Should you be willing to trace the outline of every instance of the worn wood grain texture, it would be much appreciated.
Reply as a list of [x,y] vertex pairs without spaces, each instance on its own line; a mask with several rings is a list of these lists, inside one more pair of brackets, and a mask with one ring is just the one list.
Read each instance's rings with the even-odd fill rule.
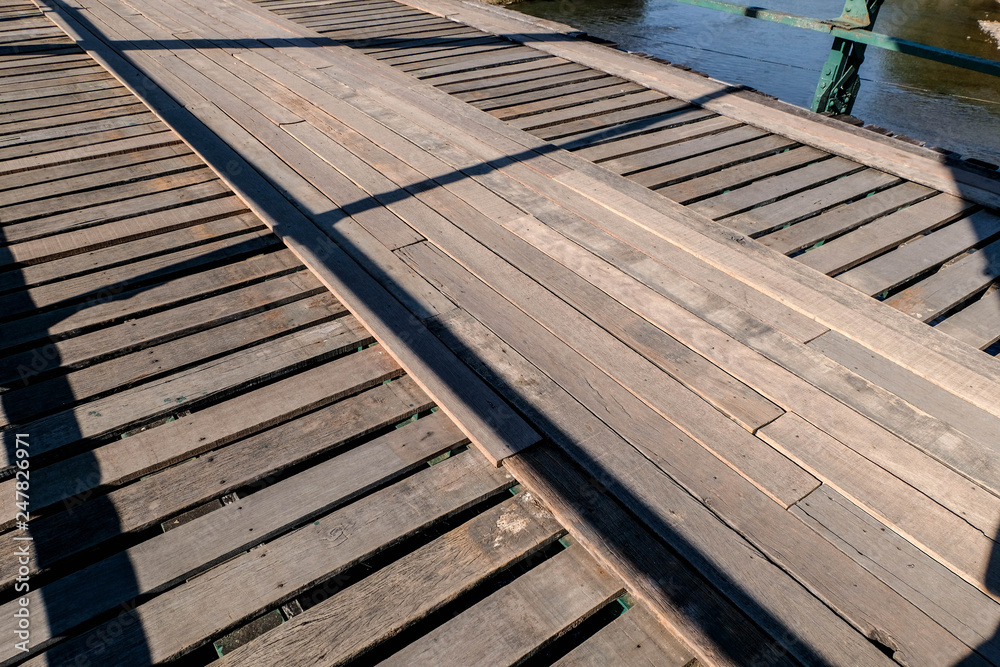
[[579,546],[571,547],[534,568],[503,588],[390,657],[383,663],[387,665],[438,664],[455,666],[472,663],[483,665],[504,665],[513,664],[530,656],[623,592],[620,582],[604,570]]
[[674,637],[669,634],[643,606],[639,605],[633,607],[596,633],[554,664],[558,667],[595,667],[622,662],[630,665],[655,667],[687,667],[694,658],[693,654]]
[[[509,487],[514,481],[506,472],[491,465],[478,453],[472,450],[449,459],[323,517],[290,534],[237,557],[125,613],[133,620],[114,640],[106,639],[106,623],[51,649],[24,664],[49,665],[82,658],[99,659],[106,665],[135,665],[136,656],[161,662],[184,654],[265,609],[279,605],[307,587],[321,584],[343,570],[416,533]],[[120,616],[107,622],[122,625]],[[240,596],[224,594],[239,589]]]
[[[253,494],[56,581],[43,588],[40,595],[57,600],[58,615],[42,613],[47,631],[38,632],[33,643],[34,652],[44,650],[51,641],[82,623],[135,597],[165,590],[216,564],[265,542],[270,542],[289,531],[403,475],[464,438],[442,413],[435,426],[410,425],[262,489]],[[131,576],[115,577],[124,568]],[[3,658],[14,657],[12,651]]]
[[563,531],[545,507],[529,492],[523,493],[483,513],[351,587],[324,601],[274,631],[224,658],[220,665],[274,664],[298,660],[314,665],[336,665],[363,658],[366,651],[393,638],[397,634],[489,577],[534,554],[537,550],[556,539]]

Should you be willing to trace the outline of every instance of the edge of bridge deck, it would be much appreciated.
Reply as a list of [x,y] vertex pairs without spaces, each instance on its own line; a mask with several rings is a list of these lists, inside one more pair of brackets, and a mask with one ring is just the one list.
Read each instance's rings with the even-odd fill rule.
[[950,160],[943,154],[896,138],[872,132],[746,89],[606,46],[576,38],[580,31],[569,26],[523,14],[473,0],[397,0],[402,3],[530,46],[534,48],[623,78],[678,99],[694,103],[723,115],[904,178],[994,208],[1000,208],[1000,175],[957,160]]

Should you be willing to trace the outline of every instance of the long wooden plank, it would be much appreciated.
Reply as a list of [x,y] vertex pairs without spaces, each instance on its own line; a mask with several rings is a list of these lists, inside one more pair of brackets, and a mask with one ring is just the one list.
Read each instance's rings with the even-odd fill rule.
[[73,306],[41,313],[6,325],[6,337],[0,344],[5,350],[43,341],[63,339],[84,330],[92,330],[166,308],[176,304],[215,294],[250,282],[284,275],[301,270],[301,264],[284,249],[273,253],[262,255],[190,276],[178,278],[159,286],[120,292],[114,295],[114,299],[96,302],[83,309]]
[[[1000,233],[1000,217],[986,211],[980,211],[919,238],[897,249],[838,276],[839,280],[867,294],[873,295],[891,289],[944,263],[975,247],[982,245]],[[980,267],[988,283],[990,276],[987,260]],[[984,248],[977,257],[983,258],[989,255],[989,251]],[[920,313],[919,319],[926,320],[932,318]],[[958,278],[944,280],[955,280],[954,286],[958,287]]]
[[831,488],[824,485],[791,509],[794,513],[874,574],[898,591],[940,624],[961,639],[975,652],[994,663],[1000,660],[1000,651],[993,640],[1000,618],[1000,604],[964,581],[940,563]]
[[[44,434],[32,453],[39,456],[81,441],[92,441],[122,432],[129,424],[142,420],[151,420],[175,411],[177,403],[193,406],[231,395],[244,386],[293,372],[303,366],[336,356],[357,347],[359,338],[365,337],[356,330],[361,326],[341,319],[317,325],[281,338],[198,365],[149,384],[29,422],[18,424]],[[3,465],[13,466],[13,458],[2,459]],[[5,440],[13,435],[10,431],[5,431]],[[8,415],[9,420],[17,415]]]
[[974,204],[958,198],[940,194],[875,220],[850,234],[824,244],[798,258],[805,265],[827,274],[837,273],[853,267],[894,247],[915,236],[932,231],[957,219],[974,208]]
[[498,81],[492,79],[492,85],[488,86],[477,85],[473,83],[452,84],[442,87],[457,97],[467,102],[483,100],[494,100],[499,98],[540,91],[551,85],[565,84],[589,80],[606,76],[601,73],[595,71],[569,65],[549,68],[535,72],[532,77],[525,80],[509,81],[506,77]]
[[[117,184],[126,181],[127,174],[132,173],[139,178],[159,174],[161,167],[174,164],[190,165],[190,158],[184,159],[191,152],[182,144],[167,146],[88,160],[11,174],[4,177],[4,189],[0,195],[0,204],[7,206],[42,198],[54,197],[77,190],[85,190],[95,187]],[[161,164],[151,164],[165,161]]]
[[176,144],[178,140],[177,136],[165,128],[159,129],[158,125],[152,124],[147,126],[140,126],[113,131],[96,138],[101,140],[97,143],[83,144],[77,139],[67,140],[67,148],[32,156],[27,156],[0,164],[1,175],[32,169],[37,169],[87,159]]
[[[218,566],[211,573],[181,585],[126,613],[132,621],[110,647],[101,637],[106,633],[106,624],[55,647],[25,664],[45,665],[66,660],[95,659],[106,665],[135,665],[137,660],[161,662],[181,655],[262,610],[283,603],[308,586],[316,585],[387,547],[504,489],[514,482],[507,473],[492,466],[473,451],[456,456],[337,511],[293,533]],[[109,622],[124,626],[120,617]],[[225,594],[240,589],[239,596]]]
[[830,331],[811,341],[809,346],[896,395],[929,414],[953,424],[960,430],[972,436],[985,445],[991,446],[1000,430],[1000,421],[997,417],[974,406],[928,381],[914,375],[837,332]]
[[[852,307],[855,308],[859,305],[863,306],[862,307],[862,310],[864,310],[864,308],[863,304],[856,304],[852,302]],[[637,195],[641,193],[636,192],[635,194]],[[560,159],[562,159],[561,157]],[[813,282],[815,282],[814,280]]]
[[151,179],[109,189],[102,189],[65,197],[65,202],[80,201],[85,208],[66,210],[45,216],[45,201],[35,202],[26,207],[30,217],[0,228],[6,243],[22,243],[49,236],[115,222],[125,219],[179,208],[184,205],[222,198],[230,193],[210,169],[202,168],[187,172],[182,172],[161,178]]
[[639,666],[686,667],[694,658],[692,652],[665,630],[642,605],[633,607],[587,639],[579,646],[555,663],[555,667],[601,667],[605,665],[620,663]]
[[[625,581],[631,594],[648,605],[662,623],[690,642],[702,661],[710,664],[735,665],[766,658],[777,666],[793,660],[760,628],[689,566],[667,549],[608,495],[594,492],[596,482],[587,476],[553,445],[549,443],[512,457],[506,463],[518,480],[539,494],[576,539],[606,567]],[[509,364],[498,373],[521,373],[525,366],[524,360],[471,318],[461,319],[453,316],[441,324],[443,334],[480,342],[480,349],[489,349],[483,361],[495,360],[493,352],[502,351]],[[662,572],[671,572],[670,585],[663,585]],[[532,391],[522,391],[528,397]]]
[[769,232],[819,213],[833,206],[869,195],[879,190],[899,183],[899,179],[893,176],[872,170],[864,170],[845,177],[773,203],[759,207],[728,219],[725,224],[745,234],[754,236]]
[[948,310],[964,302],[993,283],[1000,274],[1000,243],[994,241],[981,249],[966,255],[952,264],[948,264],[932,276],[887,299],[886,303],[922,321],[929,321]]
[[617,85],[622,80],[601,75],[582,81],[571,81],[561,83],[554,81],[542,90],[535,90],[496,98],[477,100],[469,102],[474,106],[485,111],[498,111],[521,104],[572,95],[607,87],[611,85]]
[[788,151],[783,148],[789,145],[779,139],[765,143],[763,150],[753,143],[747,145],[743,151],[729,149],[666,167],[655,174],[661,184],[677,183],[658,190],[660,194],[678,202],[683,203],[747,184],[758,178],[764,178],[808,165],[827,156],[823,153],[810,147],[791,147]]
[[421,664],[459,665],[468,664],[515,664],[529,657],[623,592],[620,582],[598,567],[582,548],[572,546],[551,559],[542,563],[503,588],[385,660],[382,664],[394,666]]
[[[31,265],[101,249],[119,244],[201,224],[226,217],[248,213],[246,205],[233,195],[154,211],[117,221],[84,228],[7,246],[0,257],[0,267]],[[182,201],[192,191],[173,192]]]
[[212,324],[221,324],[277,306],[299,297],[304,292],[313,290],[322,285],[306,271],[275,277],[262,283],[251,281],[247,286],[238,283],[222,293],[117,324],[100,328],[91,332],[57,341],[43,344],[20,353],[6,356],[0,361],[0,380],[5,387],[24,386],[41,377],[50,375],[62,368],[80,368],[101,359],[161,343],[196,332]]
[[[324,232],[314,229],[306,219],[263,180],[255,180],[255,173],[239,155],[221,143],[215,135],[197,130],[201,123],[192,124],[190,112],[179,106],[157,88],[150,89],[141,82],[148,80],[114,53],[106,53],[96,58],[130,83],[133,89],[144,88],[140,96],[153,101],[160,115],[175,127],[184,127],[186,137],[208,163],[222,168],[230,163],[244,166],[237,179],[230,171],[225,180],[246,200],[254,202],[258,213],[285,241],[306,259],[308,264],[343,302],[359,316],[404,366],[466,431],[475,443],[498,460],[536,441],[538,437],[513,414],[506,415],[503,407],[479,381],[431,336],[419,322],[401,316],[399,304],[355,264]],[[81,35],[79,24],[63,19],[60,26],[76,35]],[[330,267],[336,265],[336,274]]]
[[[460,200],[446,197],[440,190],[416,195],[436,210],[449,211],[454,220],[462,220],[464,229],[478,241],[492,248],[507,248],[507,258],[587,314],[601,313],[600,323],[654,360],[663,368],[691,385],[704,396],[752,430],[756,425],[774,419],[777,413],[764,407],[752,409],[753,395],[744,388],[734,387],[712,367],[706,367],[671,340],[593,290],[591,286],[565,271],[554,273],[555,263],[542,261],[542,255],[493,226]],[[460,237],[458,230],[442,219],[437,222],[425,219],[424,232],[445,244],[444,238],[451,234],[456,238]],[[329,140],[319,133],[302,131],[296,134],[319,150],[330,150]],[[382,170],[398,179],[413,177],[404,170],[380,160]],[[496,279],[494,283],[520,284],[522,280],[514,275]],[[346,158],[329,158],[348,173],[353,173]],[[532,293],[533,287],[511,287],[516,292]],[[687,371],[673,361],[675,357],[684,360],[683,364],[693,367]],[[472,257],[478,253],[474,249],[470,252],[458,251],[459,256]],[[554,304],[548,310],[559,311],[560,306]],[[741,399],[747,401],[745,408],[740,406]],[[665,349],[672,350],[667,356],[661,352]],[[487,192],[479,189],[481,199]],[[609,355],[619,360],[622,355]],[[717,389],[711,385],[721,383]],[[360,181],[363,174],[354,178]],[[376,184],[369,189],[379,189]]]
[[142,285],[153,285],[227,261],[234,261],[273,250],[278,246],[268,229],[206,244],[90,274],[20,291],[0,298],[0,308],[5,320],[29,315],[35,310],[67,307],[76,303],[80,309],[86,308],[88,303],[104,301],[117,292],[137,289]]
[[987,292],[977,301],[967,306],[935,326],[937,329],[950,335],[977,348],[984,349],[1000,339],[1000,294],[996,289]]
[[[792,341],[744,313],[720,305],[718,297],[675,277],[664,279],[659,265],[637,261],[627,252],[609,250],[606,244],[573,230],[563,231],[614,266],[602,266],[578,251],[561,260],[567,266],[586,273],[599,286],[662,328],[745,380],[752,380],[753,384],[788,409],[801,413],[864,452],[870,457],[920,488],[933,489],[937,499],[958,511],[967,512],[983,504],[996,505],[995,497],[980,491],[960,499],[970,488],[936,464],[916,454],[910,444],[874,425],[870,419],[978,480],[994,480],[1000,459],[953,428],[897,400],[890,393],[831,362],[822,355]],[[691,258],[670,245],[658,243],[654,237],[642,235],[632,223],[599,216],[594,222],[617,234],[620,240],[639,244],[643,250],[667,266],[681,266]],[[635,276],[669,300],[628,293],[629,282],[618,275],[623,271]],[[988,514],[979,514],[975,521],[987,532],[995,529],[995,520]],[[735,346],[729,336],[753,349],[761,357]],[[955,437],[968,443],[956,449]],[[860,420],[851,408],[868,417]],[[955,481],[944,484],[941,474]],[[866,385],[865,391],[858,392],[859,382]]]
[[[390,379],[400,372],[384,355],[369,353],[347,356],[257,389],[253,389],[214,406],[106,444],[91,451],[46,467],[46,476],[53,483],[37,494],[35,517],[48,516],[48,506],[73,498],[67,505],[80,504],[98,488],[119,486],[141,476],[255,433],[308,411],[320,408],[383,380]],[[387,390],[380,390],[361,400],[353,414],[375,416],[379,398],[386,406],[386,414],[362,431],[367,432],[394,420],[408,409],[425,410],[431,403],[415,389],[408,389],[412,380],[402,380]],[[266,399],[267,403],[258,403],[252,411],[249,406]],[[350,406],[346,402],[338,411]],[[403,400],[402,407],[394,398]]]
[[655,168],[693,156],[742,143],[763,136],[761,131],[747,125],[729,130],[725,130],[719,133],[654,148],[657,137],[650,137],[649,149],[600,162],[602,166],[616,173],[632,177],[634,181],[648,184],[647,179],[659,180]]
[[834,157],[777,176],[773,176],[688,205],[693,210],[712,219],[717,219],[730,216],[825,183],[861,170],[861,166],[849,161]]
[[[363,494],[395,480],[460,441],[464,437],[442,414],[436,426],[409,425],[319,464],[228,505],[47,585],[39,592],[49,602],[39,615],[47,629],[39,632],[32,643],[33,653],[44,650],[53,640],[83,622],[143,594],[148,595],[168,588],[228,558],[279,537],[291,529],[349,503]],[[17,649],[11,648],[0,654],[0,659],[15,657]],[[129,576],[121,576],[123,558],[128,564]]]
[[[363,656],[366,650],[383,642],[462,594],[481,581],[530,556],[564,531],[530,492],[524,492],[476,517],[298,616],[266,635],[224,657],[219,666],[287,663],[297,661],[312,664],[341,664]],[[373,599],[388,603],[371,605]]]
[[[574,108],[542,113],[535,116],[509,121],[512,126],[524,129],[539,137],[552,140],[603,128],[609,128],[616,125],[634,123],[631,128],[641,127],[643,121],[665,113],[691,107],[688,104],[665,97],[652,91],[645,91],[624,97],[588,103]],[[608,134],[615,137],[620,129]]]
[[996,574],[990,571],[990,560],[997,545],[995,541],[954,513],[948,511],[919,491],[887,473],[796,415],[789,413],[760,430],[761,436],[810,469],[828,485],[883,519],[888,524],[943,562],[965,579],[985,592],[996,589]]
[[72,278],[90,272],[103,270],[138,260],[153,257],[162,253],[182,250],[213,241],[242,235],[266,229],[251,213],[226,217],[106,248],[42,263],[18,267],[16,271],[0,272],[0,293],[12,292],[32,286],[49,283],[56,280]]
[[[710,134],[720,130],[739,125],[734,121],[724,119],[702,109],[692,108],[675,103],[676,110],[657,116],[641,118],[609,127],[588,130],[549,140],[552,144],[569,151],[593,148],[596,153],[601,146],[611,145],[612,155],[629,152],[648,134],[654,134],[653,141],[660,135],[655,130],[674,130],[661,135],[670,137],[667,141]],[[603,101],[617,108],[625,107],[632,97],[638,97],[637,104],[644,99],[649,99],[651,92],[639,92],[612,98]],[[620,140],[627,148],[623,150],[622,144],[615,143]],[[594,142],[605,142],[594,146]],[[572,112],[574,107],[567,109]]]
[[[89,502],[91,494],[85,493],[67,498],[64,511],[32,521],[31,528],[36,553],[46,554],[46,562],[29,564],[33,572],[63,565],[90,549],[121,536],[156,526],[172,516],[237,489],[249,487],[258,490],[268,487],[290,466],[301,464],[313,457],[354,444],[369,434],[393,426],[431,405],[414,383],[405,377],[338,402],[313,413],[161,471]],[[336,366],[329,365],[324,369],[353,370],[353,374],[325,384],[337,393],[318,399],[317,403],[327,403],[345,394],[372,386],[399,373],[398,366],[373,363],[369,354],[366,367],[358,363],[359,359]],[[434,441],[437,433],[454,432],[450,425],[441,426],[440,420],[420,420],[427,422],[408,432]],[[224,432],[227,442],[247,433],[240,433],[240,424],[230,419],[225,427],[206,431],[207,437]],[[19,543],[9,531],[0,540],[3,553],[15,554]],[[4,569],[4,585],[13,585],[18,570]],[[173,423],[199,421],[195,415],[142,432],[151,434]],[[202,442],[185,439],[186,443],[201,449]],[[157,433],[155,438],[169,437],[170,431]],[[177,447],[172,451],[177,458],[184,455]],[[146,444],[159,441],[146,437]],[[286,400],[285,407],[294,405]],[[228,414],[217,410],[213,414]]]
[[347,311],[329,294],[320,294],[261,313],[254,326],[240,319],[207,331],[107,361],[99,364],[7,393],[4,399],[4,427],[10,423],[22,423],[48,412],[65,409],[76,403],[140,383],[154,380],[187,365],[199,363],[217,355],[234,352],[279,335],[286,335],[300,328],[321,323]]
[[876,193],[862,199],[840,206],[787,228],[760,237],[758,241],[779,252],[790,253],[805,249],[820,242],[857,228],[879,217],[890,214],[906,206],[912,205],[923,199],[933,195],[934,191],[914,183],[904,183]]

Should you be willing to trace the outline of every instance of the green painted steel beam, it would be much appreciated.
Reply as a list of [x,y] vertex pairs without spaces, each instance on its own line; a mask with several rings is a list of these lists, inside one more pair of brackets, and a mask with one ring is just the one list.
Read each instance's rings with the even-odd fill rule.
[[822,32],[844,40],[910,55],[967,69],[994,76],[1000,76],[1000,61],[988,59],[931,46],[861,29],[857,19],[849,20],[856,14],[845,11],[845,15],[837,19],[824,20],[715,0],[674,0],[683,3],[790,26]]

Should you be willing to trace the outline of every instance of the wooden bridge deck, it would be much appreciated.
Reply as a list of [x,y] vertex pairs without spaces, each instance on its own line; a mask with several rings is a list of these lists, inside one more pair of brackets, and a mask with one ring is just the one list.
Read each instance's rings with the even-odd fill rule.
[[[730,92],[704,93],[711,80],[566,36],[564,28],[449,0],[390,1],[78,0],[67,3],[3,0],[0,7],[0,358],[5,481],[0,482],[3,664],[73,665],[218,664],[672,664],[999,665],[1000,362],[980,350],[995,342],[995,216],[1000,187],[983,171],[943,162],[930,152]],[[30,451],[30,527],[17,526],[18,433]],[[19,576],[30,579],[30,642],[18,650]],[[876,276],[887,304],[854,289]],[[32,538],[27,576],[16,560],[25,535]]]

